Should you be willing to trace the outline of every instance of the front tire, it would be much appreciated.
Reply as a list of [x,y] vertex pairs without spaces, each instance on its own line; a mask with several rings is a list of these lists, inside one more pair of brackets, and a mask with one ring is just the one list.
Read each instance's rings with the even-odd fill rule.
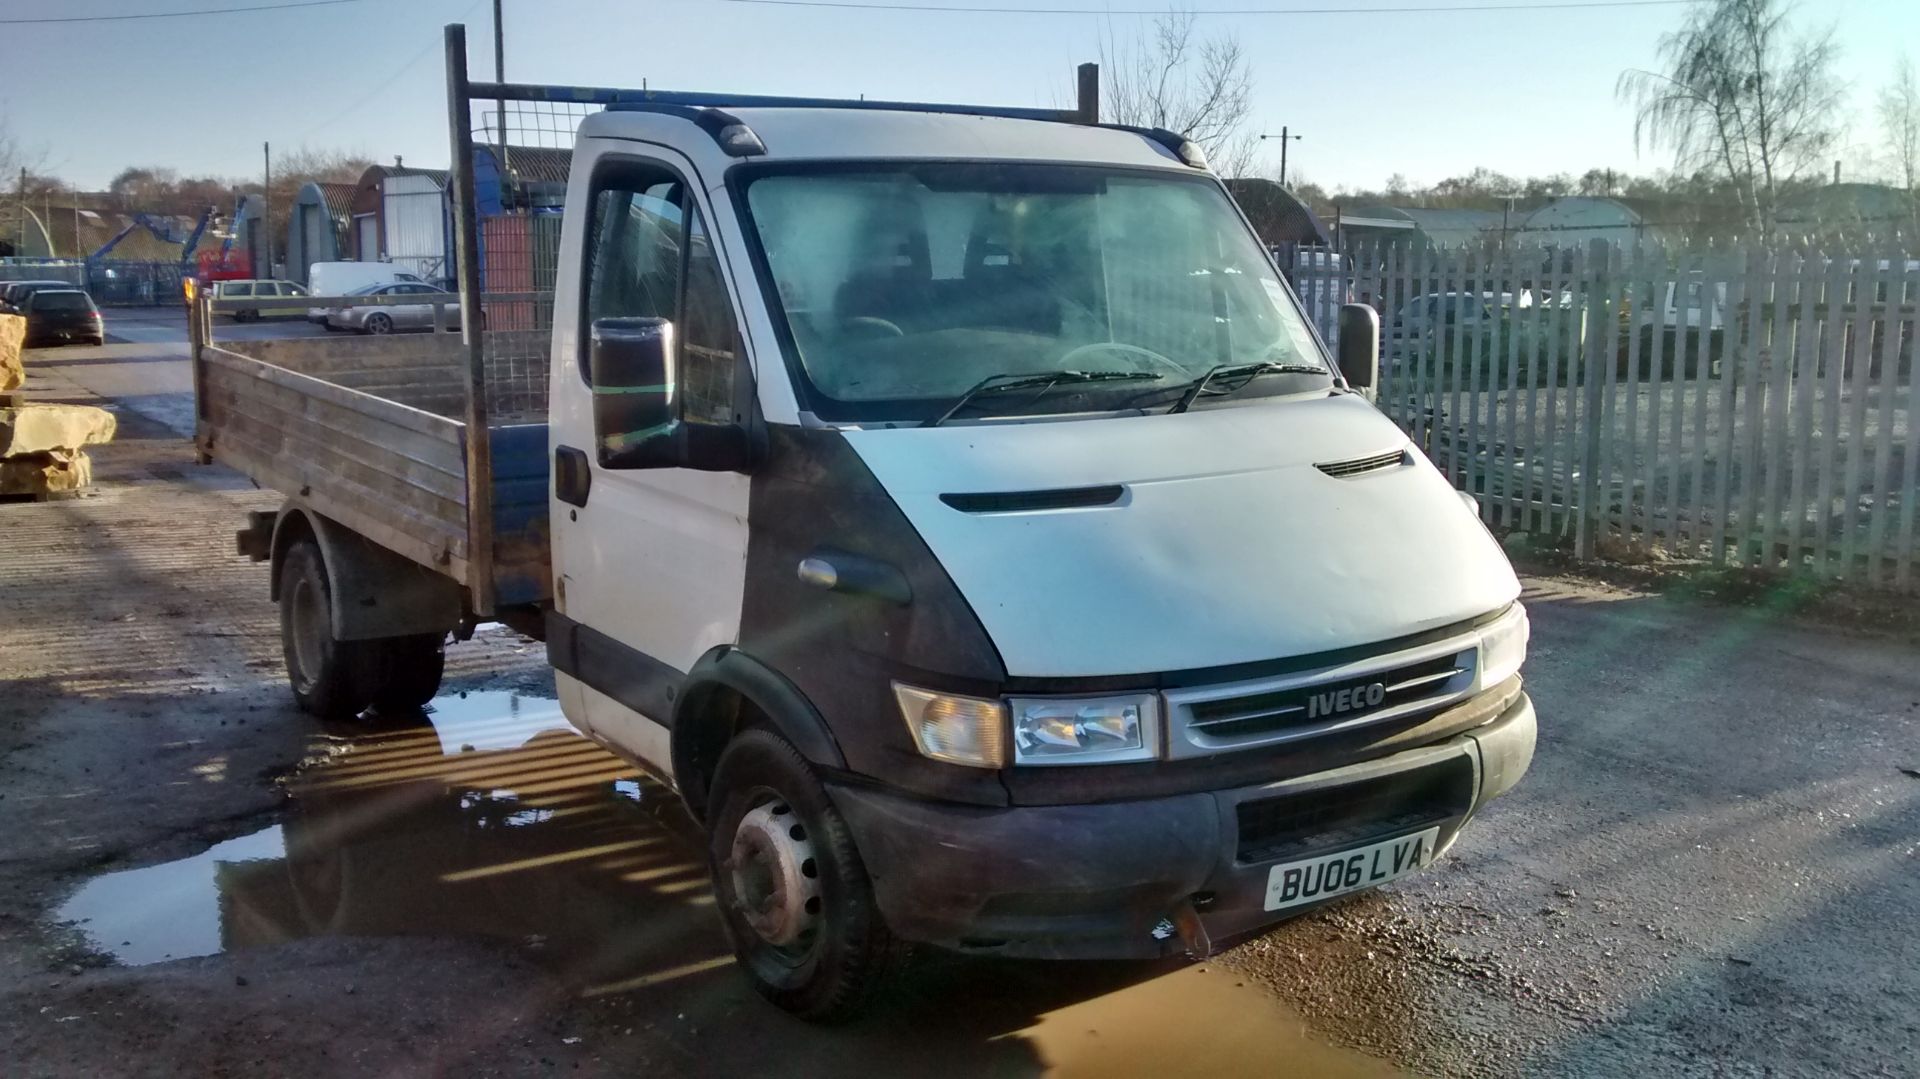
[[749,729],[728,746],[716,769],[708,811],[709,856],[715,894],[739,961],[760,995],[801,1018],[827,1024],[858,1016],[906,955],[885,925],[851,834],[809,765],[790,744],[767,730]]

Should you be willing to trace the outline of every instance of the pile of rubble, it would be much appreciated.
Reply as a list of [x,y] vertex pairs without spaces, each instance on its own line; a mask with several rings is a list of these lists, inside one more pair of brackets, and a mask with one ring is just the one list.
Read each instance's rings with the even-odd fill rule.
[[44,498],[78,491],[91,482],[91,463],[83,447],[110,442],[117,425],[112,414],[92,406],[24,403],[17,393],[25,379],[22,349],[26,321],[19,316],[0,314],[0,497]]

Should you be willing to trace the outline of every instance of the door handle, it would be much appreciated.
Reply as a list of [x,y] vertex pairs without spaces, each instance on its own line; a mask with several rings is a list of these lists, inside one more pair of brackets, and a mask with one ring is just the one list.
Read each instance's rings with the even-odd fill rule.
[[563,502],[583,508],[587,503],[591,486],[591,474],[588,456],[583,450],[569,446],[558,446],[554,452],[554,496]]

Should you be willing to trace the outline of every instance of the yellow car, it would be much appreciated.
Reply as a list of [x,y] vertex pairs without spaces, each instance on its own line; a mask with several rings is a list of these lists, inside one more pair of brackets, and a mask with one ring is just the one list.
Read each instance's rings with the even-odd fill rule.
[[231,311],[230,315],[234,322],[256,321],[264,317],[305,317],[307,313],[305,298],[309,295],[305,287],[293,282],[273,280],[227,280],[214,283],[216,300],[258,299],[260,305]]

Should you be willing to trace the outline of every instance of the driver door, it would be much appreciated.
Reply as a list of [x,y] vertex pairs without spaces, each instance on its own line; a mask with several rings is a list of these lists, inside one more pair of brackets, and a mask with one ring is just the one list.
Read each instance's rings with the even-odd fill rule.
[[557,297],[555,320],[577,319],[571,333],[556,335],[552,438],[557,461],[567,454],[586,468],[584,491],[556,491],[553,522],[557,604],[573,628],[575,672],[586,722],[597,733],[668,773],[669,688],[711,647],[737,641],[744,586],[749,480],[744,474],[677,469],[605,469],[598,463],[592,426],[591,327],[596,318],[663,317],[673,322],[686,420],[733,420],[752,388],[721,252],[709,236],[699,186],[691,182],[691,163],[618,154],[595,161],[588,205],[568,210],[586,221],[581,242],[561,256],[580,259],[578,305],[569,311],[565,294]]

